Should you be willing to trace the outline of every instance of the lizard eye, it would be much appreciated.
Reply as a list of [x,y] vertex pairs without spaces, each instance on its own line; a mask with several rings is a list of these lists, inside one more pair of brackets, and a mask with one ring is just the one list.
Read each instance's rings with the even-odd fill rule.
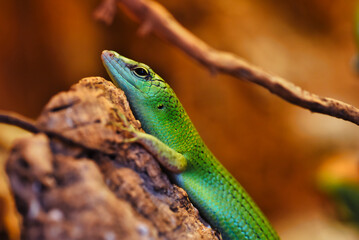
[[149,74],[148,70],[142,67],[135,67],[137,68],[133,68],[132,70],[136,76],[143,78],[147,77]]

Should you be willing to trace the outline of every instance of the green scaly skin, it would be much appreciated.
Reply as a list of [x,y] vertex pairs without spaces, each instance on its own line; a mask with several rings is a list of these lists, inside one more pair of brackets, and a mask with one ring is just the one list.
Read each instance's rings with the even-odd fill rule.
[[129,101],[131,108],[146,132],[157,138],[160,143],[156,145],[160,152],[166,152],[166,150],[175,151],[179,156],[184,157],[187,165],[185,169],[182,161],[178,161],[178,171],[172,171],[173,178],[179,186],[185,189],[191,200],[199,210],[201,215],[210,222],[210,224],[219,230],[225,240],[244,239],[256,240],[271,239],[280,239],[262,213],[247,193],[230,173],[223,167],[206,146],[196,130],[187,114],[170,86],[158,75],[146,65],[124,57],[113,51],[104,50],[102,54],[102,60],[113,82],[124,91]]

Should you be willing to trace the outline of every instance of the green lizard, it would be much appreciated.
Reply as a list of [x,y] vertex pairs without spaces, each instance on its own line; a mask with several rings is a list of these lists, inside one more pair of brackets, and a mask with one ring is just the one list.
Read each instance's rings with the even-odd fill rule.
[[124,57],[113,51],[104,50],[102,54],[102,59],[105,67],[115,85],[125,92],[132,110],[147,134],[138,132],[137,137],[144,143],[156,149],[158,153],[164,157],[159,159],[160,163],[170,171],[176,184],[185,189],[190,199],[199,210],[201,215],[213,226],[219,230],[225,240],[244,239],[254,240],[275,239],[280,239],[265,217],[247,193],[230,173],[223,167],[206,146],[196,130],[187,114],[170,86],[148,66]]

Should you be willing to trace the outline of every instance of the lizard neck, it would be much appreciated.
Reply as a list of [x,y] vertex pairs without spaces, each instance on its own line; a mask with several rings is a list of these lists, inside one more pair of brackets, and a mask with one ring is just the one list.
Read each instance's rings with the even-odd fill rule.
[[199,145],[203,145],[202,140],[183,107],[176,97],[173,97],[170,105],[166,100],[164,112],[149,111],[148,108],[153,108],[151,104],[141,104],[137,106],[131,106],[136,116],[141,123],[144,131],[156,137],[170,147],[180,153],[184,154],[192,151]]

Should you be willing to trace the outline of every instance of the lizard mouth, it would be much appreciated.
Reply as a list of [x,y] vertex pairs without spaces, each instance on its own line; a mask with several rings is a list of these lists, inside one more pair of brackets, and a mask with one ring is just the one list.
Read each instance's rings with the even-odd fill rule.
[[112,51],[106,50],[104,50],[101,55],[102,60],[108,73],[110,76],[113,83],[118,87],[125,91],[126,90],[122,88],[127,88],[130,86],[138,91],[142,92],[134,83],[125,76],[126,70],[128,70],[128,64],[120,58],[122,56]]

